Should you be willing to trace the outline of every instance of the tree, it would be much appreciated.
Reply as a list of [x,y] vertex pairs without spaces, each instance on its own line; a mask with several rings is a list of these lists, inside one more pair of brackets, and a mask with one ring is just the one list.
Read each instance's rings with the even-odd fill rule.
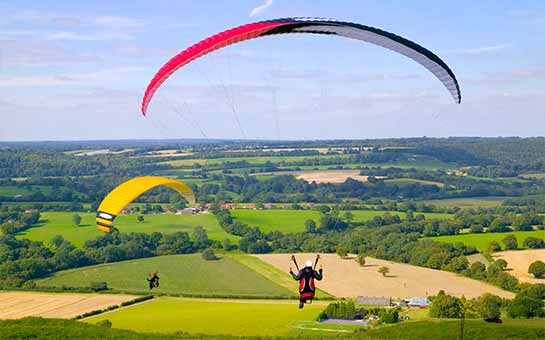
[[222,245],[225,250],[229,250],[233,249],[233,247],[232,243],[230,239],[226,238],[226,240],[225,238]]
[[534,237],[529,237],[525,239],[523,243],[523,246],[528,248],[535,249],[545,248],[545,241],[541,239]]
[[354,216],[352,212],[348,211],[344,214],[344,218],[349,224],[354,218]]
[[209,247],[210,243],[206,230],[201,226],[195,226],[193,230],[193,241],[195,248],[200,249],[204,249],[208,247]]
[[366,262],[365,258],[366,258],[365,254],[361,253],[359,255],[358,253],[357,259],[356,259],[358,263],[361,267],[364,267]]
[[305,224],[305,231],[309,233],[315,233],[317,229],[316,223],[314,220],[308,219],[307,221],[306,219],[304,226]]
[[545,263],[539,260],[534,262],[529,266],[528,271],[528,273],[532,274],[535,278],[539,278],[545,275]]
[[497,265],[500,270],[503,271],[506,269],[508,264],[506,260],[503,259],[499,259],[495,261],[494,264]]
[[543,309],[544,304],[543,300],[533,298],[524,294],[519,294],[509,303],[507,307],[507,311],[510,317],[515,318],[523,318],[542,317],[545,313]]
[[321,205],[316,208],[316,210],[317,210],[323,214],[328,214],[331,210],[331,208],[329,206],[325,205]]
[[501,251],[501,247],[497,241],[492,241],[488,244],[487,248],[487,252],[489,253],[498,252],[496,251]]
[[378,271],[380,273],[384,276],[382,277],[386,277],[387,275],[390,271],[389,267],[385,266],[383,266],[379,268]]
[[201,256],[203,259],[208,261],[212,260],[216,260],[218,259],[215,254],[211,248],[207,248],[202,251]]
[[480,316],[484,319],[497,319],[500,317],[501,313],[500,309],[502,304],[502,299],[495,295],[489,293],[485,293],[478,299],[477,306],[477,310]]
[[511,235],[507,235],[502,241],[505,246],[505,249],[508,250],[514,250],[518,248],[518,242],[515,235],[509,234]]
[[430,316],[438,318],[459,318],[462,316],[463,308],[461,300],[453,296],[447,295],[442,289],[437,296],[433,297],[430,308]]
[[72,221],[74,225],[79,226],[81,223],[82,218],[81,217],[79,214],[74,214],[72,217]]
[[341,246],[337,246],[336,249],[336,254],[343,259],[348,255],[348,253],[345,247]]
[[51,244],[56,248],[58,248],[64,243],[65,239],[60,235],[55,235],[51,240]]
[[144,222],[144,216],[142,215],[138,215],[137,220],[137,221],[141,223]]

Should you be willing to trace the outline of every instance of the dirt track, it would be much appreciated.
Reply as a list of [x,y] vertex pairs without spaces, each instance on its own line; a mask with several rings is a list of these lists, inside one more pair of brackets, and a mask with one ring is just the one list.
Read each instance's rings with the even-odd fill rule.
[[0,292],[0,319],[16,319],[29,316],[36,316],[50,318],[71,318],[86,312],[104,308],[134,299],[137,296],[125,295],[85,294],[45,293],[30,292]]
[[545,249],[530,249],[528,250],[514,250],[495,253],[493,256],[495,260],[502,258],[507,261],[508,264],[507,269],[510,274],[516,277],[522,282],[537,283],[545,283],[545,278],[535,278],[530,274],[528,274],[528,268],[530,264],[538,260],[545,262]]
[[[513,298],[514,294],[482,282],[459,276],[453,273],[386,261],[372,258],[367,258],[366,266],[362,268],[352,259],[340,259],[336,254],[325,254],[320,256],[324,271],[324,279],[316,284],[319,288],[337,297],[348,297],[365,296],[401,298],[416,296],[434,295],[441,289],[452,295],[459,296],[463,295],[469,298],[477,297],[486,292],[507,298]],[[265,254],[255,256],[282,270],[287,272],[292,265],[289,254]],[[315,254],[295,254],[301,265],[307,259],[314,259]],[[376,270],[382,266],[390,267],[389,277],[384,277]]]

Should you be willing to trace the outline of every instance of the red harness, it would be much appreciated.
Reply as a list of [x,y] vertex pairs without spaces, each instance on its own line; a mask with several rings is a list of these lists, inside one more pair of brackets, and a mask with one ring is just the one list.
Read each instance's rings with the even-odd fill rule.
[[313,299],[315,294],[315,290],[314,277],[310,277],[309,279],[308,286],[309,287],[311,291],[309,291],[305,292],[305,288],[307,284],[306,280],[307,279],[303,277],[300,281],[300,288],[299,286],[300,295],[301,299]]

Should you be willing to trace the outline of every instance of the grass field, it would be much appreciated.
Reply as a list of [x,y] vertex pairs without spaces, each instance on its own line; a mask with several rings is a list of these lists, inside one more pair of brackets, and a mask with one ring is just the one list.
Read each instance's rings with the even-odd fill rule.
[[[405,322],[375,329],[366,330],[358,333],[362,338],[377,339],[413,339],[417,340],[430,339],[460,339],[460,320],[436,320]],[[545,336],[545,327],[543,327],[543,320],[506,320],[501,324],[488,323],[481,320],[466,320],[464,327],[464,339],[485,339],[489,340],[504,339],[543,339]]]
[[460,242],[468,246],[475,246],[480,252],[485,251],[488,245],[492,241],[496,241],[503,247],[502,239],[509,235],[515,235],[521,248],[524,246],[522,244],[525,238],[530,237],[537,237],[545,240],[545,231],[536,230],[532,231],[521,231],[502,233],[492,233],[470,234],[442,236],[427,238],[436,241],[450,243],[456,243]]
[[[262,231],[267,232],[276,230],[287,233],[299,232],[304,231],[304,224],[306,220],[311,219],[318,223],[322,215],[320,212],[313,210],[286,210],[282,209],[266,210],[248,210],[239,209],[231,211],[232,216],[237,220],[252,226],[258,226]],[[354,218],[353,222],[362,222],[370,220],[376,216],[381,216],[388,211],[377,211],[355,210],[351,212]],[[425,213],[426,219],[442,219],[449,218],[453,215],[440,213]],[[402,218],[406,217],[404,212],[394,212],[390,211],[389,213],[398,215]],[[340,216],[343,217],[345,212],[340,212]]]
[[19,195],[28,195],[33,193],[34,192],[40,191],[46,195],[51,193],[52,187],[50,186],[36,185],[29,187],[32,189],[30,190],[26,188],[15,186],[0,186],[0,196],[11,197],[13,197]]
[[[219,226],[215,217],[211,214],[179,215],[172,214],[144,215],[144,222],[138,222],[136,213],[135,215],[121,215],[116,218],[115,225],[121,232],[136,232],[149,233],[153,232],[172,233],[179,231],[185,231],[191,233],[194,227],[199,225],[203,227],[207,230],[209,238],[223,241],[226,237],[236,241],[237,237],[228,234]],[[78,213],[82,218],[81,226],[77,227],[72,222],[72,217],[74,213],[68,212],[43,212],[39,223],[24,232],[20,233],[19,236],[35,240],[42,241],[47,244],[56,235],[61,235],[68,240],[77,246],[81,246],[87,240],[95,238],[103,234],[95,225],[95,213]]]
[[423,203],[430,204],[439,206],[452,207],[462,207],[460,208],[469,207],[495,207],[501,205],[503,201],[510,197],[501,197],[492,196],[488,197],[478,197],[458,198],[420,201]]
[[246,161],[249,165],[262,164],[267,162],[280,163],[278,162],[286,163],[290,163],[302,161],[306,159],[317,159],[342,158],[346,158],[346,155],[313,155],[311,156],[269,156],[247,157],[229,157],[221,158],[199,159],[184,159],[161,162],[158,164],[166,164],[174,166],[192,166],[193,164],[208,165],[219,165],[228,162],[235,162]]
[[444,187],[444,183],[433,181],[424,180],[409,178],[395,178],[393,179],[388,179],[384,181],[386,183],[399,185],[399,186],[416,184],[425,185],[432,185],[440,187]]
[[208,300],[174,298],[157,298],[149,302],[106,314],[86,320],[88,322],[94,323],[107,319],[111,321],[114,328],[133,330],[140,332],[155,332],[168,333],[182,332],[208,334],[229,334],[243,336],[274,336],[295,335],[301,331],[291,326],[295,323],[314,320],[325,306],[316,302],[311,305],[307,305],[302,311],[297,308],[297,301],[272,301]]
[[148,292],[146,277],[152,271],[158,270],[160,278],[160,287],[152,291],[156,293],[210,296],[285,297],[293,296],[291,292],[245,266],[226,256],[214,261],[204,261],[198,253],[190,255],[178,255],[162,256],[86,267],[58,272],[51,277],[36,281],[39,286],[63,286],[88,287],[90,282],[99,281],[104,281],[108,283],[108,287],[117,291],[128,292]]

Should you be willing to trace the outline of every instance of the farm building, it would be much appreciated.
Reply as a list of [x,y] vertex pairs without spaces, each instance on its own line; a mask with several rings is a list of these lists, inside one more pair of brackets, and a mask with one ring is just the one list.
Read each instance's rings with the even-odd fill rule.
[[430,303],[429,299],[426,297],[413,297],[405,299],[405,301],[409,307],[428,307]]
[[373,297],[359,296],[356,301],[358,305],[365,305],[386,306],[391,306],[392,302],[391,298],[379,297]]

